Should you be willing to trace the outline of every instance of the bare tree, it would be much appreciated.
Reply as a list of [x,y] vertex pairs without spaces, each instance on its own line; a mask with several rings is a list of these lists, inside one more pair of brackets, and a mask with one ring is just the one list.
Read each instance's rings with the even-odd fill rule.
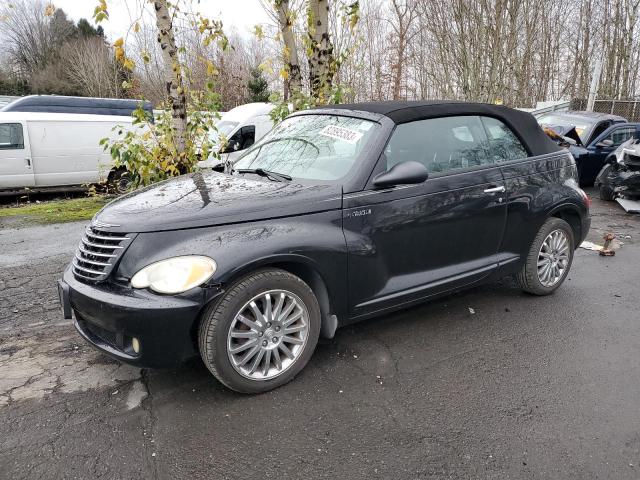
[[96,97],[118,97],[122,95],[122,83],[123,79],[122,70],[116,63],[111,49],[107,46],[102,38],[96,37],[85,37],[66,43],[61,50],[61,56],[65,71],[65,76],[71,84],[84,95]]

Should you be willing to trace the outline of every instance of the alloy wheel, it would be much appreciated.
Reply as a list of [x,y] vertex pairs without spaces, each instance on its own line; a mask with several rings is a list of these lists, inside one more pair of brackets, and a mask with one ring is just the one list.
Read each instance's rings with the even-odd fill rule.
[[569,250],[570,244],[567,234],[560,228],[549,233],[542,244],[538,256],[537,266],[538,274],[538,278],[541,284],[546,287],[552,287],[558,283],[563,277],[569,264],[570,256]]
[[285,290],[270,290],[257,295],[245,304],[235,316],[228,331],[227,346],[228,356],[234,369],[244,377],[254,380],[269,380],[283,373],[294,364],[304,350],[309,332],[309,314],[305,305],[297,295]]

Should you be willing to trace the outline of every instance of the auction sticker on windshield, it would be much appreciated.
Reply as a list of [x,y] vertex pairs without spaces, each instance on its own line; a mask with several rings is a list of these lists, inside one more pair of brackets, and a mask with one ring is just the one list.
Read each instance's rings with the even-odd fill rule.
[[319,134],[325,136],[337,139],[353,144],[357,143],[363,135],[362,133],[357,131],[353,130],[347,128],[334,125],[327,125],[321,130],[320,130]]

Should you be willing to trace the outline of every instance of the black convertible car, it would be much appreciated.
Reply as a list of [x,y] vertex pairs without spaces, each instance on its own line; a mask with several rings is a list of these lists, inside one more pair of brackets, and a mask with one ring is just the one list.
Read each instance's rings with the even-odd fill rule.
[[320,335],[331,338],[337,327],[403,308],[453,291],[513,274],[526,292],[547,295],[560,287],[570,270],[574,252],[589,230],[588,197],[579,189],[574,158],[547,138],[532,115],[494,105],[448,102],[385,102],[336,106],[295,113],[286,119],[224,172],[193,173],[131,193],[107,205],[94,217],[58,287],[65,318],[75,317],[76,328],[87,341],[116,358],[139,366],[164,367],[199,354],[211,372],[225,385],[240,392],[262,392],[291,380],[310,359]]

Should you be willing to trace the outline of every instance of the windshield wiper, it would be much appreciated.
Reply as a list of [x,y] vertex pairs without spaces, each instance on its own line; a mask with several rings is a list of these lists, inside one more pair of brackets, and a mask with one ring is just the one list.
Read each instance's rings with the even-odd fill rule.
[[267,177],[277,181],[291,181],[292,177],[288,175],[276,172],[261,168],[257,168],[253,169],[235,169],[232,171],[239,173],[248,173],[257,174],[261,176]]

